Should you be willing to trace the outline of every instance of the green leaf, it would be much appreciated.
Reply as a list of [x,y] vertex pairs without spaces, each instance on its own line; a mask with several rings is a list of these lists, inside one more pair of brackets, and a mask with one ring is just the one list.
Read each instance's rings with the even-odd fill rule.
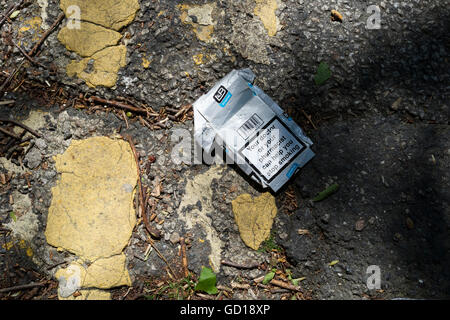
[[300,277],[302,278],[291,279],[291,281],[294,286],[298,286],[300,282],[306,279],[306,277]]
[[10,216],[13,221],[16,222],[17,220],[17,218],[14,212],[12,212],[14,211],[10,212]]
[[317,86],[318,85],[322,85],[327,80],[331,77],[331,71],[327,63],[323,62],[321,62],[318,68],[316,75],[314,76],[314,80]]
[[202,269],[197,285],[195,286],[195,290],[198,291],[203,291],[209,294],[217,294],[218,290],[216,286],[216,276],[210,268],[202,267]]
[[12,19],[16,18],[20,13],[20,12],[21,11],[17,10],[15,11],[11,14],[9,18]]
[[265,276],[262,283],[265,284],[269,283],[274,277],[275,275],[275,271],[272,271],[267,274]]
[[335,184],[334,184],[330,186],[326,189],[318,194],[313,200],[314,202],[321,201],[325,199],[329,196],[334,193],[338,190],[339,186],[336,182]]

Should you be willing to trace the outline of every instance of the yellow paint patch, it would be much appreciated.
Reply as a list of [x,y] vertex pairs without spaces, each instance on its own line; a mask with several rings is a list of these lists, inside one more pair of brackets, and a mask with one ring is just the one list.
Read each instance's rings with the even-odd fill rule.
[[[33,256],[33,252],[32,248],[28,246],[27,242],[25,240],[21,239],[20,241],[16,243],[18,248],[19,249],[24,250],[27,256],[31,258]],[[11,242],[4,243],[2,246],[5,250],[9,251],[10,250],[15,246],[14,241],[9,241]]]
[[24,26],[19,29],[19,34],[28,31],[32,30],[37,31],[41,31],[42,19],[39,17],[34,17],[25,21],[23,25]]
[[212,35],[214,31],[214,26],[212,25],[205,26],[197,25],[199,26],[194,26],[193,32],[194,31],[198,39],[202,41],[207,42],[211,40]]
[[58,35],[58,40],[65,45],[67,50],[73,51],[82,57],[89,57],[107,47],[117,45],[122,36],[118,32],[87,22],[80,22],[80,29],[73,29],[66,27],[62,28]]
[[[195,5],[181,4],[177,6],[181,12],[180,18],[183,23],[191,25],[196,36],[200,41],[209,42],[211,41],[214,30],[214,26],[216,23],[212,17],[213,12],[216,7],[216,3],[208,3],[203,5]],[[191,17],[195,17],[194,19]]]
[[25,36],[25,33],[31,33],[32,35],[31,42],[35,42],[39,41],[40,37],[44,32],[44,31],[41,27],[42,23],[42,19],[39,17],[34,17],[25,21],[22,26],[18,31],[18,36],[19,40],[18,45],[22,46],[23,45],[27,45],[29,44],[25,41],[23,43],[21,39]]
[[[126,258],[122,251],[128,242],[136,222],[133,204],[134,192],[138,177],[135,160],[129,144],[122,140],[115,140],[105,137],[93,137],[85,140],[74,140],[64,154],[54,157],[56,170],[61,173],[61,178],[57,185],[52,188],[52,201],[49,211],[45,235],[49,244],[76,254],[80,259],[67,267],[56,272],[55,277],[60,281],[61,299],[110,299],[110,294],[100,291],[84,291],[83,298],[67,296],[81,288],[98,288],[103,289],[132,284],[126,266]],[[90,262],[88,267],[84,262]]]
[[115,30],[119,30],[133,21],[137,12],[140,8],[139,4],[139,0],[123,0],[119,1],[113,0],[60,0],[60,6],[68,18],[74,13],[68,10],[69,6],[79,6],[82,20],[90,22]]
[[150,64],[151,64],[151,60],[146,59],[148,58],[143,57],[142,60],[142,65],[145,69],[149,68]]
[[102,259],[98,259],[87,268],[86,276],[82,283],[82,287],[88,288],[92,287],[104,289],[126,285],[131,287],[131,281],[126,266],[126,258],[124,254],[122,254]]
[[57,171],[61,173],[61,178],[57,185],[52,188],[53,199],[49,211],[45,235],[49,244],[56,247],[61,247],[77,255],[84,260],[94,261],[100,258],[107,258],[120,253],[127,244],[130,237],[136,221],[135,213],[133,207],[134,190],[137,180],[137,173],[136,164],[129,144],[122,140],[113,140],[106,137],[94,137],[84,140],[73,140],[66,152],[55,157],[55,164]]
[[[58,40],[65,45],[67,49],[75,52],[81,56],[87,58],[80,61],[71,61],[66,69],[68,76],[72,77],[76,76],[85,81],[89,87],[103,86],[106,87],[112,87],[116,84],[118,76],[117,74],[120,68],[126,66],[126,47],[122,45],[117,45],[121,38],[121,34],[116,32],[133,21],[137,12],[140,8],[138,0],[126,0],[122,1],[108,0],[60,0],[60,6],[68,18],[72,17],[73,11],[67,9],[71,6],[76,6],[80,8],[82,21],[80,29],[71,29],[64,27],[60,32],[58,36]],[[86,70],[90,61],[93,63],[93,70]]]
[[20,34],[21,33],[23,33],[31,29],[31,27],[29,26],[25,26],[19,29]]
[[269,36],[275,36],[278,30],[279,26],[279,21],[276,15],[276,11],[278,7],[277,0],[255,0],[256,4],[254,11],[254,14],[258,16],[261,20],[263,22],[264,26],[267,31]]
[[18,244],[20,248],[21,249],[25,249],[27,246],[26,242],[24,241],[26,240],[21,239],[23,240],[20,240]]
[[260,196],[253,199],[250,194],[244,194],[239,196],[231,202],[235,220],[238,226],[241,238],[246,245],[255,250],[257,250],[262,242],[268,238],[275,217],[277,212],[277,208],[275,203],[275,199],[268,191]]
[[27,256],[31,258],[33,255],[33,250],[31,248],[27,248],[26,252]]
[[193,59],[196,65],[200,65],[204,63],[203,62],[204,55],[201,53],[198,54],[193,56]]
[[[86,58],[80,61],[73,61],[68,65],[66,70],[68,75],[71,77],[77,76],[81,79],[84,80],[89,87],[103,86],[108,87],[112,87],[116,84],[118,76],[117,74],[120,68],[126,66],[126,47],[122,45],[107,48],[100,51],[95,54],[90,58]],[[93,70],[91,71],[86,70],[91,61]]]
[[90,288],[107,289],[120,286],[131,286],[131,280],[126,265],[126,258],[124,254],[115,255],[107,258],[101,258],[96,260],[87,267],[84,265],[82,260],[79,260],[70,264],[67,268],[60,268],[55,274],[55,276],[59,281],[62,277],[67,282],[78,283],[79,287],[83,289]]
[[14,245],[12,241],[9,242],[5,243],[1,246],[4,248],[4,249],[9,251],[9,250],[13,248]]

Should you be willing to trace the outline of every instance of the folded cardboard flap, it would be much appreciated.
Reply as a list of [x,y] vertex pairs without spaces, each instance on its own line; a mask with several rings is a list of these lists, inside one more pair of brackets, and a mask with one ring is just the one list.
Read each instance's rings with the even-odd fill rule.
[[211,152],[215,144],[219,143],[226,151],[227,157],[232,159],[244,172],[264,187],[269,187],[276,192],[302,167],[315,155],[310,148],[313,143],[303,132],[301,128],[267,95],[260,88],[253,84],[255,76],[249,68],[240,70],[234,70],[217,83],[210,91],[198,99],[194,104],[194,139],[207,153]]

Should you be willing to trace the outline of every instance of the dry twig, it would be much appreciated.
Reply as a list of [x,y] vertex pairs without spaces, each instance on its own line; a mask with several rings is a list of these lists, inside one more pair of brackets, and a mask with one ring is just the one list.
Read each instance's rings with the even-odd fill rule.
[[222,260],[221,263],[221,264],[232,267],[240,269],[254,269],[259,267],[260,263],[252,263],[247,265],[243,265],[231,262],[231,261]]
[[9,131],[5,129],[0,127],[0,132],[2,132],[7,135],[17,140],[21,139],[20,138],[20,137]]
[[136,209],[140,211],[143,219],[144,225],[147,230],[150,234],[156,238],[160,238],[162,236],[161,235],[160,231],[150,226],[145,208],[143,190],[141,180],[141,173],[139,164],[139,160],[134,143],[131,137],[132,136],[127,135],[126,137],[129,143],[135,158],[137,168],[138,178],[138,188],[139,208]]
[[16,3],[17,4],[13,4],[6,10],[5,14],[1,14],[3,15],[3,17],[0,21],[0,28],[6,20],[9,19],[9,18],[14,11],[15,11],[23,4],[24,0],[21,0]]
[[314,128],[316,131],[317,129],[317,128],[313,121],[312,122],[312,117],[309,115],[302,109],[303,110],[301,110],[304,115],[310,123]]
[[123,109],[134,112],[143,114],[147,114],[150,116],[159,116],[159,114],[149,113],[146,109],[140,108],[127,104],[117,101],[111,100],[107,100],[99,97],[93,96],[92,96],[87,99],[87,101],[92,102],[97,102],[102,104],[114,106]]
[[45,285],[44,283],[30,283],[30,284],[14,286],[12,287],[0,289],[0,293],[5,293],[7,292],[20,290],[32,288],[37,287],[41,287]]
[[181,237],[180,240],[182,256],[182,261],[184,273],[185,278],[186,277],[188,277],[189,273],[188,268],[188,264],[186,252],[186,245],[184,237]]
[[34,64],[38,65],[43,68],[46,69],[46,66],[36,61],[25,52],[25,50],[16,43],[13,41],[11,42],[17,47],[24,57]]
[[270,282],[270,284],[286,289],[293,291],[301,292],[299,291],[301,291],[299,287],[295,286],[285,282],[279,280],[273,279]]
[[0,106],[4,105],[8,105],[16,103],[15,102],[15,100],[7,100],[3,101],[0,101]]
[[14,120],[8,119],[6,119],[0,118],[0,122],[6,122],[13,123],[13,124],[22,128],[29,132],[35,136],[39,138],[42,136],[37,132],[29,127],[21,123]]
[[168,267],[169,271],[170,271],[174,278],[176,278],[176,274],[175,274],[167,260],[156,247],[154,244],[153,240],[148,235],[148,240],[151,245],[153,248],[157,253],[160,258],[165,262]]
[[28,54],[32,58],[42,44],[47,38],[50,34],[61,22],[64,19],[65,15],[64,13],[61,13],[57,18],[56,20],[50,27],[43,35],[39,41],[31,50]]

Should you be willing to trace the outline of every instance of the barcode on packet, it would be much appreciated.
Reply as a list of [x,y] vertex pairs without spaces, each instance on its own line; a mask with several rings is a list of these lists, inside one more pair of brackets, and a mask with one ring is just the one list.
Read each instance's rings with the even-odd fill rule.
[[261,118],[256,114],[253,114],[238,130],[239,135],[244,139],[247,139],[251,133],[252,133],[263,124],[263,122]]

